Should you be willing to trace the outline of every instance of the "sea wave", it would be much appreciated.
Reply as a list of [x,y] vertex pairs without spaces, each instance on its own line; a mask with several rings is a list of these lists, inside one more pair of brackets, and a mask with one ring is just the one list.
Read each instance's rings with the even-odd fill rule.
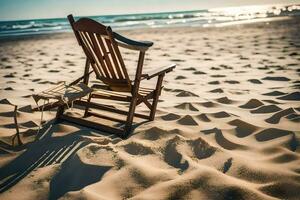
[[[249,20],[270,18],[274,17],[291,16],[300,16],[300,5],[269,5],[265,6],[246,6],[238,7],[220,8],[205,10],[157,13],[137,14],[101,16],[89,16],[95,20],[111,26],[116,29],[145,28],[179,26],[200,26],[205,27],[213,25],[236,22],[242,23],[243,22],[247,23]],[[0,37],[5,37],[23,35],[32,35],[37,34],[70,31],[70,27],[66,18],[59,18],[57,19],[42,19],[28,20],[12,21],[0,22]]]

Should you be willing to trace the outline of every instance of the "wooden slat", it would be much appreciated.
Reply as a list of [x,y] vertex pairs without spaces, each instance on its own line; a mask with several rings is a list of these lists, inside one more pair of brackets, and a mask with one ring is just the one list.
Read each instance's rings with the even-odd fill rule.
[[91,62],[91,66],[92,64],[93,69],[97,76],[98,77],[102,76],[103,72],[99,70],[95,64],[95,60],[94,59],[88,43],[83,33],[84,32],[79,32],[79,36],[80,35],[82,40],[83,46],[82,46],[84,51],[86,55],[89,59]]
[[78,118],[66,115],[62,115],[61,114],[60,119],[73,123],[83,126],[98,130],[115,134],[119,135],[120,137],[124,137],[124,131],[120,129],[108,126],[94,122],[90,121],[80,118]]
[[115,96],[100,94],[93,94],[92,97],[95,98],[105,99],[119,101],[123,101],[130,102],[130,99],[132,98],[127,98]]
[[116,57],[114,49],[113,50],[112,45],[109,39],[104,39],[109,49],[110,54],[111,52],[111,57],[114,64],[115,69],[117,72],[119,79],[125,79],[125,77],[121,70],[120,66]]
[[100,46],[102,50],[104,58],[105,61],[108,69],[112,77],[110,78],[116,79],[117,77],[115,73],[115,71],[114,71],[109,58],[107,53],[107,49],[106,49],[104,44],[100,35],[97,35],[97,39]]
[[[83,106],[96,109],[103,110],[116,113],[119,114],[128,115],[128,112],[123,110],[116,109],[112,107],[105,105],[92,102],[89,102],[80,100],[76,100],[75,102],[74,100],[74,104],[81,106]],[[134,113],[134,116],[144,119],[149,119],[149,116],[138,113]]]
[[109,36],[109,38],[110,40],[113,48],[120,64],[120,66],[126,79],[128,80],[128,84],[130,84],[130,80],[128,75],[127,70],[125,66],[125,64],[121,55],[120,51],[116,42],[114,39],[112,32],[112,31],[109,26],[107,31]]
[[119,119],[106,115],[102,115],[102,114],[89,111],[87,113],[90,115],[98,117],[104,119],[113,121],[121,123],[123,123],[124,125],[125,121],[120,119]]
[[104,66],[105,64],[103,60],[103,55],[102,57],[101,51],[98,44],[97,43],[97,42],[94,37],[94,34],[92,33],[86,33],[86,38],[87,36],[91,39],[90,40],[93,44],[94,52],[94,56],[97,61],[98,65],[100,66],[98,67],[102,67],[102,69],[107,76],[109,74],[105,66]]
[[[96,55],[94,50],[93,47],[94,49],[92,42],[89,38],[88,33],[82,33],[83,37],[86,42],[87,47],[89,48],[93,56],[95,61],[98,64],[94,67],[98,69],[97,70],[102,72],[102,76],[106,77],[110,77],[109,73],[106,67],[102,57],[100,56],[102,55],[98,56]],[[96,43],[95,45],[97,45]]]

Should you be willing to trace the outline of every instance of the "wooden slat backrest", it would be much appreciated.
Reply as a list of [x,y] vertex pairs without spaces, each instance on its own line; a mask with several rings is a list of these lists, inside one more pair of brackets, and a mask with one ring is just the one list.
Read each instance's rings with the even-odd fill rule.
[[107,27],[91,19],[86,18],[82,18],[77,21],[72,23],[70,19],[73,30],[79,43],[82,47],[84,51],[92,66],[97,78],[101,80],[106,84],[113,90],[118,91],[131,91],[131,86],[129,77],[122,57],[117,44],[113,37],[113,33],[110,27]]

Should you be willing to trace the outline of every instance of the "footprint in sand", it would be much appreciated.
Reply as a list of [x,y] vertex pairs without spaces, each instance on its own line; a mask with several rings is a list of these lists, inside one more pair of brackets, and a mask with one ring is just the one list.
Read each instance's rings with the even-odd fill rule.
[[128,153],[132,155],[143,155],[154,154],[154,151],[149,147],[147,147],[142,144],[137,143],[135,142],[131,142],[123,146],[124,150]]
[[188,143],[191,148],[196,158],[200,160],[203,159],[205,159],[212,156],[218,149],[210,144],[200,137],[197,139],[193,140],[189,140],[185,141]]
[[184,160],[182,154],[180,153],[179,152],[176,147],[182,142],[178,136],[173,137],[175,138],[170,139],[167,143],[166,147],[164,149],[164,161],[167,163],[171,166],[177,168],[179,168],[181,172],[186,171],[184,170],[188,169],[189,165],[188,161]]

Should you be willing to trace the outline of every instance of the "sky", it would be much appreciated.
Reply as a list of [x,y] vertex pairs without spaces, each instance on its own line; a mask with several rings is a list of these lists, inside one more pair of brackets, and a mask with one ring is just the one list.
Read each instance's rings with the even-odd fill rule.
[[144,13],[172,11],[197,10],[221,7],[250,5],[273,4],[280,4],[282,3],[287,4],[300,3],[300,0],[0,0],[0,21],[26,19],[55,18],[64,17],[71,13],[76,16],[108,15],[115,14]]

